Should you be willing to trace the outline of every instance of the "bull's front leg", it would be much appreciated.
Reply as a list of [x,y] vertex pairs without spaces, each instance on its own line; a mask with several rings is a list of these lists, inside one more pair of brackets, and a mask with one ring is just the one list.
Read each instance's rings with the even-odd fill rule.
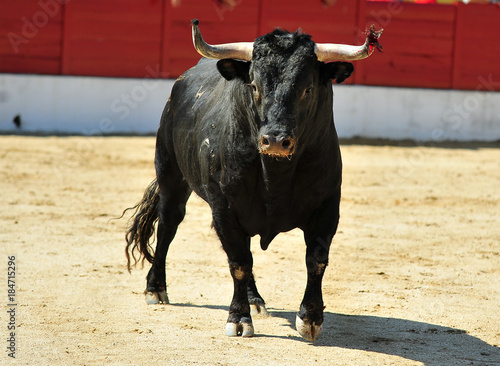
[[322,330],[324,305],[322,294],[322,281],[325,269],[328,263],[328,253],[331,239],[319,237],[315,239],[306,240],[307,246],[306,254],[307,276],[307,283],[305,293],[298,313],[296,319],[296,328],[300,335],[307,340],[312,341],[316,340],[319,336]]
[[235,336],[250,337],[254,335],[254,330],[250,310],[247,288],[252,273],[251,264],[233,261],[229,260],[229,266],[231,275],[233,279],[234,287],[233,298],[230,306],[228,319],[225,330],[225,334],[228,336]]
[[307,340],[312,341],[317,340],[322,331],[322,327],[324,318],[324,304],[322,294],[322,280],[328,261],[329,251],[331,243],[337,229],[338,223],[338,200],[334,200],[329,210],[322,211],[316,218],[314,227],[311,227],[304,231],[304,235],[307,247],[306,251],[307,283],[305,293],[298,313],[296,319],[296,328],[300,335]]
[[250,310],[248,291],[249,284],[254,282],[252,275],[253,259],[250,249],[250,237],[243,232],[235,218],[229,210],[213,210],[213,225],[221,241],[224,250],[228,257],[229,268],[233,280],[234,288],[232,301],[230,305],[228,318],[225,330],[226,336],[235,336],[250,337],[254,335],[254,330]]

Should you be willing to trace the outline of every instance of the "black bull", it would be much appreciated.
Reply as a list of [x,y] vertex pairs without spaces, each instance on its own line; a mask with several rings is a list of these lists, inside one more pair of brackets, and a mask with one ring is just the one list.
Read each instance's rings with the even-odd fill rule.
[[[132,256],[136,263],[142,257],[153,263],[147,277],[146,295],[148,303],[169,302],[166,291],[165,262],[168,248],[185,213],[185,205],[192,191],[208,202],[212,210],[213,226],[228,257],[230,271],[234,284],[234,293],[226,326],[226,335],[252,336],[254,332],[250,310],[252,304],[259,311],[265,311],[264,301],[257,290],[252,272],[253,260],[250,248],[250,238],[259,234],[261,247],[265,250],[278,233],[300,228],[304,233],[306,249],[307,284],[296,322],[297,330],[306,339],[315,340],[321,331],[323,320],[322,278],[328,262],[329,247],[338,227],[342,164],[338,140],[333,118],[333,95],[331,81],[341,82],[351,75],[354,66],[347,62],[320,62],[315,52],[315,44],[309,35],[276,30],[255,40],[251,61],[226,58],[217,61],[203,58],[176,81],[163,113],[157,135],[155,164],[157,177],[146,190],[142,201],[138,204],[128,232],[126,253],[129,267]],[[156,250],[154,254],[148,243],[158,219]]]

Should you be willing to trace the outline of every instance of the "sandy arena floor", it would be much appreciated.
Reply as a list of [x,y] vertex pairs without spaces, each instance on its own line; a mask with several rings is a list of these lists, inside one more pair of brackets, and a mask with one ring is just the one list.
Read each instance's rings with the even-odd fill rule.
[[302,339],[294,329],[294,321],[305,287],[305,247],[300,230],[279,235],[265,253],[253,245],[256,280],[272,316],[254,318],[256,336],[250,339],[228,338],[222,335],[233,288],[224,254],[212,229],[209,208],[199,197],[190,198],[187,214],[170,249],[167,267],[171,305],[146,306],[143,295],[148,267],[127,273],[124,251],[124,230],[127,219],[110,220],[137,202],[153,177],[154,137],[36,137],[0,136],[0,257],[5,309],[8,303],[7,271],[8,255],[16,255],[16,360],[7,357],[9,314],[4,310],[0,319],[2,350],[0,364],[37,365],[384,365],[500,365],[500,144],[482,145],[466,144],[431,147],[343,144],[344,175],[341,223],[333,244],[324,283],[325,317],[324,334],[314,345]]

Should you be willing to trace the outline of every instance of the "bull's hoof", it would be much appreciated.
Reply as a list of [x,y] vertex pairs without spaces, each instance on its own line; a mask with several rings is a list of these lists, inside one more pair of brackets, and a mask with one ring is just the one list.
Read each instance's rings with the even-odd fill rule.
[[145,298],[146,302],[148,305],[161,304],[169,304],[169,300],[166,291],[154,292],[146,291],[145,294]]
[[226,336],[233,337],[238,336],[247,337],[251,337],[254,335],[254,331],[253,324],[251,323],[234,323],[228,322],[226,325],[225,332]]
[[312,324],[307,321],[305,323],[297,314],[296,321],[296,328],[300,335],[305,339],[309,341],[314,341],[318,339],[322,331],[322,323],[321,325],[317,325],[317,324],[313,322]]
[[269,314],[264,304],[262,303],[252,303],[254,304],[250,304],[251,314],[251,316],[256,316],[258,315],[263,317],[267,317],[270,315]]

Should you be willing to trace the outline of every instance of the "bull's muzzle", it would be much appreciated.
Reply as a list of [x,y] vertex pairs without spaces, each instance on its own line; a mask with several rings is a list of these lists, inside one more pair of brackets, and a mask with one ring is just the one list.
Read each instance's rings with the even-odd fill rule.
[[285,157],[290,158],[293,154],[295,150],[296,144],[296,140],[294,137],[286,135],[279,135],[275,136],[268,134],[264,134],[260,136],[259,149],[259,153],[275,157]]

